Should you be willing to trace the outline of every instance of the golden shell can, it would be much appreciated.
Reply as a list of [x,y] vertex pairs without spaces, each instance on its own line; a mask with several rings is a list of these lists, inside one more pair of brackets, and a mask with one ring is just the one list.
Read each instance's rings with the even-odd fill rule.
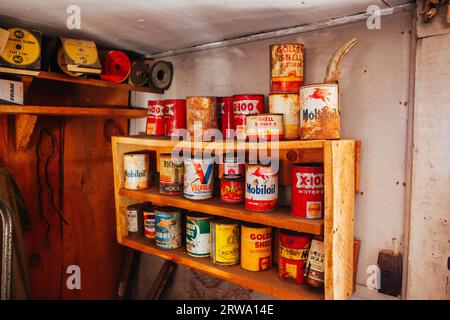
[[263,271],[272,267],[272,229],[271,227],[255,224],[248,224],[241,224],[241,257],[240,262],[241,268],[251,271]]
[[206,257],[210,256],[211,251],[210,226],[211,217],[207,215],[200,213],[195,212],[191,212],[186,215],[186,248],[188,255],[195,257]]
[[211,220],[211,256],[213,263],[220,265],[234,265],[239,263],[239,249],[240,239],[239,232],[240,234],[239,223],[231,220],[221,219]]
[[184,167],[182,159],[172,158],[172,154],[160,154],[160,194],[177,195],[182,194],[183,192]]
[[283,115],[284,134],[284,138],[288,140],[294,140],[299,138],[300,114],[300,101],[299,94],[286,93],[273,93],[269,95],[269,112]]
[[300,90],[300,98],[301,114],[300,125],[300,139],[339,139],[340,137],[339,95],[338,84],[316,84],[314,85],[303,86]]
[[175,249],[181,247],[182,243],[181,215],[181,211],[179,209],[172,207],[159,207],[155,209],[156,245],[162,249]]
[[304,45],[297,43],[288,43],[284,44],[275,44],[270,46],[271,58],[271,92],[297,93],[303,82],[304,52]]
[[247,138],[251,141],[255,141],[258,139],[262,139],[267,141],[278,140],[278,141],[283,140],[284,135],[283,116],[282,114],[266,113],[267,114],[250,115],[246,117],[246,132]]
[[139,152],[132,152],[124,154],[124,188],[132,190],[147,189],[150,185],[149,158],[149,154],[143,150]]

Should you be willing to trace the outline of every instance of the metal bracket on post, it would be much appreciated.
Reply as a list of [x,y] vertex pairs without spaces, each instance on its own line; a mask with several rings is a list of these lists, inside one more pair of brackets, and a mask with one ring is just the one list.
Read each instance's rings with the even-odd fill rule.
[[7,206],[0,199],[0,214],[3,232],[2,239],[2,264],[1,271],[2,269],[1,280],[1,291],[0,300],[9,300],[11,297],[11,277],[12,255],[12,243],[13,233],[11,212]]

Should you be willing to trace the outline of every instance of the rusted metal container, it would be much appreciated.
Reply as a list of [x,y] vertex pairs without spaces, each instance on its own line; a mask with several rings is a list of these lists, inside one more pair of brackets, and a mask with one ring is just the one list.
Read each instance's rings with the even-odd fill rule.
[[140,151],[136,152],[124,153],[124,188],[132,190],[145,189],[150,186],[150,179],[151,175],[149,169],[149,154],[144,151]]
[[238,222],[226,219],[213,219],[211,222],[211,256],[213,263],[220,265],[234,265],[239,263],[240,245],[240,226]]
[[147,127],[146,131],[148,135],[154,135],[163,136],[165,133],[165,119],[164,115],[165,103],[164,101],[158,101],[148,100]]
[[165,121],[165,135],[171,137],[176,135],[178,129],[186,129],[186,100],[180,99],[171,99],[165,101],[165,107],[164,111]]
[[229,203],[240,203],[244,202],[244,180],[240,178],[227,178],[225,177],[220,179],[220,197],[222,202]]
[[249,115],[264,113],[264,95],[243,94],[233,96],[233,119],[236,132],[236,137],[240,140],[244,140],[246,137],[246,117]]
[[211,251],[210,232],[210,226],[211,216],[196,212],[191,212],[186,215],[186,248],[188,255],[195,257],[206,257],[210,256]]
[[300,99],[298,94],[271,93],[269,96],[269,113],[279,113],[283,115],[284,135],[284,139],[290,140],[294,140],[299,138],[300,115]]
[[[190,135],[190,140],[195,141],[202,141],[204,132],[209,129],[218,129],[217,120],[217,97],[186,97],[186,109],[187,129]],[[198,124],[195,126],[193,125]]]
[[284,280],[297,284],[302,284],[304,281],[304,274],[312,237],[311,235],[296,232],[288,230],[280,230],[279,262],[279,276]]
[[162,249],[175,249],[181,247],[182,243],[181,215],[181,211],[175,207],[159,207],[155,209],[156,241],[156,245]]
[[252,211],[259,211],[263,212],[268,211],[272,211],[276,208],[278,200],[278,174],[272,170],[270,166],[255,164],[253,165],[248,165],[246,175],[245,208]]
[[300,103],[301,109],[300,139],[340,139],[339,95],[338,84],[315,84],[313,85],[303,86],[300,90]]
[[184,167],[182,159],[173,159],[171,154],[160,154],[160,194],[177,195],[182,194],[184,185],[183,181],[184,177]]
[[296,164],[292,165],[291,188],[291,213],[295,216],[310,219],[319,219],[323,218],[324,206],[324,168],[322,163],[306,163],[302,164]]
[[293,93],[297,93],[303,83],[304,53],[304,48],[303,44],[293,43],[289,43],[285,44],[275,44],[270,46],[271,58],[271,92]]
[[271,227],[255,224],[246,223],[241,225],[241,268],[251,271],[261,271],[269,269],[272,267],[272,229]]
[[312,286],[320,288],[324,286],[324,274],[325,270],[324,265],[325,258],[323,237],[319,236],[315,236],[311,243],[304,275],[306,283]]
[[184,162],[184,197],[188,199],[195,200],[203,200],[212,198],[213,194],[213,175],[214,159],[197,159],[185,159]]
[[283,116],[282,114],[266,113],[255,115],[248,115],[246,118],[246,136],[249,141],[257,141],[258,139],[267,141],[278,140],[278,141],[283,140],[284,135]]
[[230,139],[234,137],[231,130],[235,130],[233,118],[234,114],[233,113],[233,97],[218,97],[218,115],[219,117],[218,122],[219,128],[222,132],[223,139],[230,138]]

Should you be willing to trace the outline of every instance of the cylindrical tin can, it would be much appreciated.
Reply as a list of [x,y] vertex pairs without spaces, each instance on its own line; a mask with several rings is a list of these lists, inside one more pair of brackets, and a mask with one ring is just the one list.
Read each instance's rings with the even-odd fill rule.
[[307,163],[303,164],[296,164],[292,165],[291,206],[291,213],[295,216],[311,219],[319,219],[323,218],[324,204],[324,168],[322,163]]
[[257,141],[258,138],[266,141],[277,140],[279,141],[283,139],[284,135],[283,120],[283,114],[272,114],[264,113],[266,114],[250,115],[246,117],[246,134],[247,138],[251,141]]
[[184,177],[184,167],[181,157],[180,159],[172,158],[172,154],[160,154],[160,194],[178,195],[183,193],[183,189],[184,185],[183,181]]
[[157,246],[163,249],[175,249],[181,247],[182,243],[181,215],[181,211],[179,209],[172,207],[159,207],[155,209],[155,218],[156,238],[156,242]]
[[278,200],[278,176],[276,172],[274,172],[270,166],[260,165],[248,165],[246,175],[245,209],[255,211],[271,211],[276,208]]
[[211,251],[210,226],[211,217],[204,214],[199,213],[195,212],[191,212],[186,215],[186,247],[188,255],[196,257],[206,257],[210,256]]
[[300,90],[300,105],[301,109],[300,130],[300,139],[340,139],[339,95],[338,84],[316,84],[314,85],[303,86]]
[[107,51],[102,51],[100,55],[101,59],[102,66],[101,79],[118,83],[124,82],[130,74],[131,68],[131,63],[127,55],[123,51],[117,50],[111,50]]
[[187,199],[196,200],[201,200],[208,199],[212,198],[213,194],[213,175],[214,159],[197,159],[184,159],[184,195]]
[[304,53],[304,48],[303,44],[291,43],[287,44],[275,44],[270,46],[271,56],[271,92],[297,93],[303,83]]
[[224,178],[226,177],[220,179],[220,197],[222,202],[229,203],[240,203],[244,202],[244,183],[243,179],[239,178]]
[[132,190],[145,189],[150,186],[149,157],[148,153],[143,151],[141,152],[132,152],[124,154],[124,188]]
[[128,236],[131,238],[136,238],[141,236],[144,234],[143,211],[143,210],[145,203],[141,203],[137,204],[131,205],[127,207],[127,212],[128,232]]
[[157,135],[161,136],[165,134],[165,116],[164,118],[165,102],[163,101],[156,101],[148,100],[147,127],[147,131],[146,131],[148,135]]
[[219,97],[217,102],[219,111],[218,113],[219,117],[218,122],[220,130],[221,128],[223,138],[233,138],[234,134],[231,130],[235,130],[233,118],[233,97]]
[[143,216],[144,234],[146,238],[150,239],[154,239],[156,234],[155,225],[155,214],[153,206],[152,206],[150,202],[143,207]]
[[241,268],[251,271],[263,271],[272,267],[272,228],[267,226],[252,224],[241,224]]
[[189,132],[191,140],[196,141],[202,141],[204,132],[209,129],[217,129],[217,97],[186,97],[186,109],[187,129]]
[[239,140],[244,140],[246,132],[246,116],[256,114],[264,113],[264,95],[254,95],[244,94],[242,95],[237,95],[233,96],[233,119],[236,132],[236,135]]
[[186,100],[178,99],[171,99],[165,101],[165,107],[164,111],[165,119],[165,136],[176,136],[177,129],[186,129]]
[[305,267],[308,257],[308,252],[310,247],[312,236],[307,234],[303,234],[288,230],[280,230],[279,262],[279,276],[286,281],[295,283],[296,284],[302,284],[304,281],[304,275]]
[[309,251],[307,263],[305,269],[304,277],[306,278],[305,282],[310,285],[320,288],[324,286],[324,264],[325,258],[323,237],[317,236],[311,241],[311,247]]
[[239,263],[239,246],[240,242],[239,231],[240,231],[238,222],[225,219],[213,219],[211,222],[211,256],[213,263],[221,265],[234,265]]
[[219,177],[233,178],[237,178],[244,177],[245,170],[245,166],[244,163],[239,163],[239,160],[236,154],[230,155],[232,154],[224,154],[222,159],[222,163],[219,163]]
[[284,138],[288,140],[294,140],[299,138],[300,114],[300,105],[299,94],[291,94],[273,93],[269,95],[269,113],[279,113],[283,114],[284,134]]

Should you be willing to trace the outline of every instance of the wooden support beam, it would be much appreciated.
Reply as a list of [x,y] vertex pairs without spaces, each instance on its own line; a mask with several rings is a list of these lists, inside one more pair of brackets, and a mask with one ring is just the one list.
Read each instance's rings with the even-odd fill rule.
[[38,117],[35,115],[17,115],[15,119],[15,146],[16,152],[20,152],[25,151],[27,147],[32,135]]

